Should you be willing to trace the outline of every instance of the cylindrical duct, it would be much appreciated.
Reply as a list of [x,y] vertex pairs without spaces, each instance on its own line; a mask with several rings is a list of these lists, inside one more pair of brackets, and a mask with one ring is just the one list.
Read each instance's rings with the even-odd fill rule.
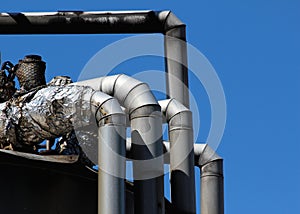
[[174,99],[159,101],[160,105],[168,123],[169,129],[169,135],[170,147],[169,149],[170,153],[171,187],[171,193],[172,205],[174,205],[175,209],[183,213],[196,213],[195,196],[195,188],[194,165],[194,154],[193,133],[192,114],[190,110],[186,108],[183,104]]
[[201,198],[201,214],[224,214],[224,197],[223,168],[223,162],[222,158],[217,160],[213,161],[206,164],[201,167]]
[[125,75],[114,75],[116,76],[111,76],[93,79],[75,83],[76,84],[89,86],[96,90],[99,90],[116,98],[122,106],[124,106],[129,114],[132,134],[132,157],[134,161],[133,165],[134,171],[134,184],[135,212],[137,214],[157,214],[164,213],[165,209],[164,204],[163,165],[163,160],[162,156],[163,152],[162,137],[162,119],[160,107],[150,89],[148,85],[133,78]]
[[126,165],[126,143],[125,141],[126,137],[125,128],[126,122],[125,115],[117,101],[108,95],[104,94],[101,92],[95,92],[91,98],[91,104],[95,110],[95,114],[98,125],[98,168],[99,166],[98,175],[98,214],[113,214],[117,213],[121,214],[125,214],[125,185],[124,181]]
[[150,160],[159,159],[162,154],[162,123],[161,114],[159,106],[145,106],[138,109],[131,114],[131,129],[132,149],[133,167],[134,187],[135,211],[136,214],[159,214],[164,213],[164,206],[163,199],[164,195],[163,188],[163,165],[158,161],[153,161],[152,164],[140,164],[145,160]]

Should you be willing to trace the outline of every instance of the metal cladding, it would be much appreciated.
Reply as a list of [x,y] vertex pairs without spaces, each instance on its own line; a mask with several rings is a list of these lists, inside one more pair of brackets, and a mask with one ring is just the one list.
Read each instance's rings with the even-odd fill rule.
[[[132,158],[135,160],[146,160],[157,159],[157,161],[153,164],[139,166],[139,165],[133,162],[134,180],[134,196],[135,202],[134,206],[135,213],[144,214],[153,214],[164,213],[164,206],[163,169],[163,159],[161,157],[163,153],[162,138],[162,118],[159,104],[147,84],[125,75],[114,75],[116,76],[111,76],[93,79],[75,83],[77,85],[84,85],[92,87],[95,90],[99,90],[114,97],[119,101],[121,105],[125,107],[129,115],[131,126],[132,144]],[[107,199],[106,203],[110,204],[111,202]],[[103,208],[99,207],[100,211],[103,211]]]
[[168,124],[170,147],[170,160],[171,182],[171,197],[173,206],[178,210],[184,213],[196,213],[195,185],[194,170],[194,149],[192,112],[182,104],[174,99],[168,99],[170,100],[159,101],[163,113],[166,118]]
[[124,181],[126,165],[126,151],[125,138],[126,117],[117,100],[110,96],[99,91],[95,91],[92,95],[87,101],[91,101],[92,111],[96,113],[94,114],[98,125],[98,168],[99,166],[98,175],[98,213],[117,213],[121,214],[125,213],[125,183]]
[[20,83],[21,89],[22,90],[28,91],[37,87],[46,85],[45,74],[46,64],[39,55],[27,55],[23,60],[19,60],[19,63],[15,66],[14,71]]
[[196,166],[200,167],[201,175],[201,190],[200,194],[201,206],[201,214],[224,214],[224,190],[223,163],[223,159],[207,144],[195,144],[195,160]]
[[1,124],[0,129],[3,130],[0,134],[0,144],[10,144],[14,147],[22,147],[22,145],[34,146],[40,143],[45,139],[49,139],[58,137],[72,131],[73,127],[88,125],[91,119],[91,110],[90,105],[82,105],[82,95],[87,94],[92,95],[93,90],[87,87],[71,86],[49,86],[38,91],[34,91],[21,96],[15,97],[4,103],[0,103]]

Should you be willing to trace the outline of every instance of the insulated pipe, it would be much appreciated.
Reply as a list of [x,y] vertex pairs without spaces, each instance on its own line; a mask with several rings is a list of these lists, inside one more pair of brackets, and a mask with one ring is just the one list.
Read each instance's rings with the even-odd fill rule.
[[189,101],[188,78],[188,73],[186,35],[186,25],[180,20],[170,11],[162,11],[160,14],[160,19],[164,20],[166,28],[164,32],[165,36],[164,38],[165,60],[165,65],[167,74],[166,77],[166,90],[168,98],[174,98],[188,108],[189,108]]
[[194,166],[193,128],[192,119],[192,112],[188,109],[182,104],[174,99],[168,99],[170,100],[159,101],[162,111],[166,118],[169,128],[170,153],[171,187],[171,195],[172,203],[175,209],[183,213],[196,213],[195,198],[195,189]]
[[38,12],[32,13],[0,13],[0,34],[94,34],[117,33],[161,33],[165,35],[165,63],[167,75],[166,77],[167,91],[167,95],[171,98],[175,98],[189,109],[188,76],[187,66],[186,29],[185,24],[181,21],[170,11],[113,11],[100,12],[66,11],[42,13]]
[[[219,156],[206,144],[194,144],[195,161],[195,165],[200,168],[201,172],[201,178],[200,176],[201,184],[201,191],[200,195],[201,205],[201,214],[224,214],[224,199],[223,166],[223,159]],[[171,152],[171,143],[163,141],[164,149],[166,153]],[[131,148],[131,144],[130,140],[127,140],[126,147],[127,155],[131,156],[132,153]],[[164,160],[166,164],[170,164],[170,158],[166,157]]]
[[196,164],[200,168],[201,172],[201,191],[200,195],[201,203],[201,214],[224,214],[224,199],[223,166],[223,159],[207,144],[203,145],[197,144],[202,146],[195,147],[195,152],[199,158],[198,159]]
[[[17,98],[0,104],[0,145],[4,143],[10,143],[11,147],[22,150],[37,145],[46,139],[53,139],[68,134],[74,129],[78,130],[92,125],[96,118],[99,134],[99,171],[98,175],[99,189],[99,204],[98,213],[119,213],[124,214],[125,206],[125,185],[124,187],[126,146],[125,143],[125,115],[116,99],[99,91],[95,91],[89,87],[82,87],[69,84],[65,86],[48,86],[39,90],[34,93],[22,95]],[[123,158],[114,158],[112,154],[117,154]],[[108,167],[112,168],[114,173],[108,173]],[[115,174],[119,175],[118,178]]]
[[[110,96],[98,91],[96,91],[91,98],[91,102],[92,110],[95,114],[98,126],[98,164],[99,168],[98,173],[98,214],[107,213],[115,214],[116,213],[125,214],[125,185],[123,177],[125,175],[126,163],[124,159],[118,157],[125,157],[126,152],[125,135],[125,130],[126,124],[125,115],[117,101]],[[113,169],[115,173],[110,173],[110,169]],[[119,155],[114,155],[115,153]]]
[[[219,156],[216,153],[208,144],[194,144],[195,161],[195,165],[200,168],[201,172],[201,178],[200,176],[201,184],[201,191],[200,195],[201,205],[201,214],[224,214],[224,194],[223,171],[223,159]],[[164,141],[163,143],[165,152],[170,154],[171,150],[171,142]],[[126,147],[127,155],[131,156],[131,143],[129,138],[126,143]],[[170,164],[170,158],[166,157],[164,161],[165,164]]]
[[147,84],[141,82],[125,75],[115,75],[74,83],[77,85],[84,85],[89,86],[96,90],[99,90],[114,97],[119,101],[121,105],[125,107],[129,114],[131,126],[132,148],[131,147],[132,152],[134,177],[134,193],[135,205],[134,209],[136,214],[159,214],[164,212],[163,167],[163,161],[162,156],[163,152],[162,137],[162,124],[161,111],[160,107]]

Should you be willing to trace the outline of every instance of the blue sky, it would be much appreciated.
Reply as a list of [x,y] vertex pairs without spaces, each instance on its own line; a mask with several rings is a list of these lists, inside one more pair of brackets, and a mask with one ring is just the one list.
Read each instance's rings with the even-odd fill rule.
[[[300,27],[300,0],[254,0],[240,1],[236,0],[220,1],[148,1],[144,0],[136,1],[78,1],[74,0],[54,1],[21,1],[11,0],[1,4],[1,12],[30,11],[87,10],[112,10],[145,9],[161,10],[170,9],[182,20],[187,24],[187,41],[197,48],[207,57],[214,67],[223,85],[227,101],[227,123],[223,139],[217,151],[225,159],[225,212],[229,214],[247,214],[260,213],[289,214],[300,213],[300,164],[299,160],[300,144]],[[47,63],[47,81],[57,75],[70,75],[75,81],[81,70],[90,58],[103,47],[115,41],[129,35],[115,35],[111,36],[0,36],[0,48],[2,55],[2,60],[10,60],[15,63],[25,55],[33,52],[41,54]],[[209,126],[209,115],[203,114],[198,141],[205,141]],[[202,113],[209,112],[206,94],[191,83],[191,88],[204,101]],[[147,69],[160,69],[162,65],[160,60],[150,58],[151,66],[147,65]],[[120,69],[146,69],[142,67],[134,67],[134,61],[120,65]]]

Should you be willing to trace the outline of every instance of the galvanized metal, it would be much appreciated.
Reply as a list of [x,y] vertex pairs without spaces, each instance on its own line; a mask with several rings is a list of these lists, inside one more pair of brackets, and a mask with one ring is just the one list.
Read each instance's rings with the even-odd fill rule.
[[174,99],[168,99],[170,100],[159,101],[162,111],[165,116],[169,126],[170,158],[171,182],[171,197],[173,206],[179,211],[185,213],[196,213],[195,187],[194,166],[194,157],[193,128],[192,115],[191,111],[182,104]]
[[200,177],[201,185],[200,200],[201,214],[224,214],[224,198],[223,165],[223,160],[210,146],[206,144],[202,145],[196,144],[195,147],[195,155],[197,160],[196,165],[200,168],[201,172],[201,179]]
[[201,201],[201,213],[206,214],[223,214],[224,212],[224,194],[223,171],[223,161],[224,160],[220,159],[208,163],[202,166],[201,169],[201,191],[200,195]]
[[[107,125],[99,127],[99,141],[98,145],[99,149],[98,151],[99,159],[98,165],[99,167],[98,174],[99,178],[98,183],[98,213],[100,214],[105,213],[112,214],[116,213],[125,214],[125,183],[124,179],[125,175],[125,158],[122,159],[120,157],[125,157],[125,142],[124,138],[125,132],[125,121],[123,125],[112,125],[114,126]],[[115,175],[111,173],[112,170],[115,171]]]
[[[200,169],[201,192],[200,193],[200,205],[201,213],[210,214],[224,214],[224,199],[223,164],[223,160],[209,145],[205,144],[194,144],[195,162],[195,166],[199,167]],[[165,153],[171,153],[171,142],[163,141]],[[126,144],[127,155],[131,156],[132,153],[131,146],[132,148],[131,139],[127,139],[127,146]],[[184,213],[184,211],[180,211],[172,199],[172,213]],[[164,164],[171,164],[170,158],[165,154]],[[184,200],[183,195],[180,199]],[[180,195],[177,196],[180,197]]]
[[77,85],[86,85],[115,97],[119,101],[121,105],[125,107],[129,115],[131,126],[132,144],[132,158],[135,160],[143,160],[156,159],[157,161],[149,165],[142,167],[135,162],[133,165],[134,171],[134,183],[135,213],[142,214],[153,214],[164,213],[164,207],[163,168],[163,159],[159,157],[163,154],[162,137],[162,121],[160,107],[148,86],[146,84],[125,75],[117,75],[113,76],[105,77],[74,83]]
[[[131,114],[131,127],[132,149],[132,157],[135,161],[133,163],[134,190],[135,208],[135,213],[151,214],[154,213],[160,214],[165,212],[164,202],[162,200],[164,196],[163,181],[163,163],[161,158],[163,153],[162,140],[162,122],[160,110],[157,104],[152,106],[144,106],[137,109]],[[145,161],[145,164],[139,163]]]
[[[124,112],[122,110],[118,102],[113,98],[108,95],[101,93],[103,92],[95,91],[90,99],[93,113],[94,111],[99,128],[98,129],[98,168],[99,166],[98,175],[98,214],[106,213],[111,214],[117,213],[124,214],[125,212],[125,185],[124,181],[125,173],[126,149],[125,138],[126,140],[125,131],[126,121]],[[113,168],[114,174],[111,173]]]
[[180,20],[171,12],[162,12],[164,16],[163,20],[166,20],[166,26],[173,26],[170,29],[166,30],[164,39],[165,59],[166,73],[167,71],[166,79],[167,88],[166,86],[166,92],[169,98],[174,98],[188,108],[189,108],[189,99],[188,76],[188,65],[187,56],[186,33],[186,25]]

